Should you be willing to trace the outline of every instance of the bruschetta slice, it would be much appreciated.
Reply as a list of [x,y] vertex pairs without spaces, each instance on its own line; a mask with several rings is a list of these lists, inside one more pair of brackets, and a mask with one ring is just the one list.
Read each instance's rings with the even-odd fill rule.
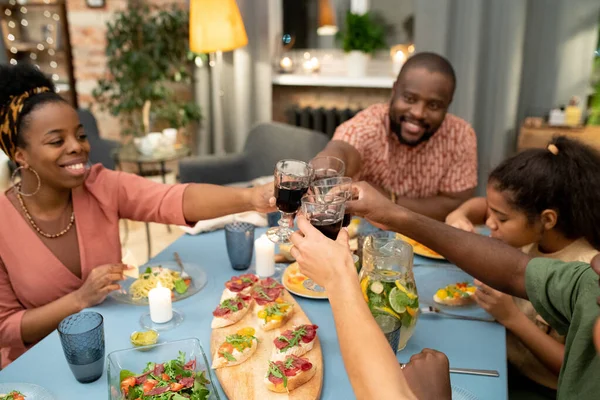
[[266,305],[273,302],[282,296],[285,287],[270,277],[265,279],[261,280],[255,284],[252,290],[252,297],[256,302],[257,306],[255,311],[257,313],[264,309]]
[[214,356],[212,367],[214,369],[238,365],[249,359],[256,351],[258,344],[258,340],[255,336],[255,330],[251,327],[247,327],[239,330],[234,334],[226,336],[225,340],[220,346]]
[[277,298],[274,302],[266,304],[263,309],[258,312],[257,315],[261,328],[266,331],[276,329],[280,327],[289,319],[293,312],[293,304],[285,302],[282,298]]
[[466,281],[461,283],[452,284],[438,290],[435,294],[433,298],[436,303],[449,306],[462,306],[472,304],[474,301],[473,296],[477,289],[473,285],[469,285]]
[[234,276],[228,281],[225,284],[226,289],[224,291],[222,295],[221,300],[222,301],[228,298],[232,298],[239,294],[246,296],[251,295],[252,288],[255,283],[259,280],[258,276],[251,274],[244,274],[239,276]]
[[211,329],[220,328],[234,324],[242,319],[250,309],[252,300],[250,296],[237,295],[236,297],[223,300],[212,313],[214,317],[211,324]]
[[273,340],[274,345],[273,352],[271,359],[275,361],[283,361],[287,356],[292,355],[300,357],[307,353],[313,348],[316,337],[317,325],[302,325],[293,327],[293,329],[284,331]]
[[270,361],[268,371],[265,380],[265,384],[270,391],[281,393],[289,392],[294,390],[311,380],[316,372],[316,367],[307,359],[290,355],[282,361]]

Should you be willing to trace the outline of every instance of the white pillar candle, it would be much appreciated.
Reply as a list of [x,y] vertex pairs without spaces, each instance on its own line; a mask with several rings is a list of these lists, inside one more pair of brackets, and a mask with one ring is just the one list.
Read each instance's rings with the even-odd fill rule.
[[406,60],[406,57],[403,51],[399,50],[394,54],[392,61],[393,67],[393,75],[397,77],[402,67]]
[[264,233],[259,238],[255,240],[256,271],[259,276],[263,277],[267,277],[272,276],[275,272],[275,244],[271,240],[270,241]]
[[173,315],[172,310],[171,290],[170,289],[163,287],[159,281],[157,286],[149,291],[148,296],[151,320],[155,323],[165,323],[171,320]]

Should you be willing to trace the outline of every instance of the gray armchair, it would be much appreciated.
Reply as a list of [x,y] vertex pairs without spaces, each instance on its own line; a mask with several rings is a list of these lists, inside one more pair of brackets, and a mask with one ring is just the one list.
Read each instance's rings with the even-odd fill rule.
[[322,133],[275,122],[255,124],[248,135],[243,152],[238,154],[230,154],[222,156],[205,156],[189,158],[180,161],[179,166],[180,181],[184,183],[192,182],[217,184],[224,185],[239,182],[247,182],[259,177],[272,175],[277,161],[288,158],[306,161],[311,159],[327,145],[329,138]]
[[88,109],[78,109],[77,111],[82,125],[89,141],[91,149],[89,159],[92,164],[101,163],[106,168],[114,170],[115,168],[115,160],[113,156],[113,153],[115,149],[119,148],[120,144],[119,142],[112,140],[101,138],[95,117]]

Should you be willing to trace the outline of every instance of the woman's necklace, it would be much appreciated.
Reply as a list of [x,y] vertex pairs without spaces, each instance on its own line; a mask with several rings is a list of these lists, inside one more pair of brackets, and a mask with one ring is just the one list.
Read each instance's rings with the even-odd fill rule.
[[66,234],[73,226],[75,222],[75,218],[74,211],[72,211],[69,223],[67,227],[60,232],[56,234],[49,234],[41,230],[37,225],[31,216],[21,196],[17,189],[17,197],[19,201],[23,211],[32,227],[41,235],[47,238],[57,238],[62,236]]

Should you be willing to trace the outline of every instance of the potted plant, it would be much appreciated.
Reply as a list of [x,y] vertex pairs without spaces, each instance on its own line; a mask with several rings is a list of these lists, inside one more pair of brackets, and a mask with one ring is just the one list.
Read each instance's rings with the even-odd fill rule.
[[386,48],[385,33],[385,28],[383,24],[379,24],[369,12],[362,14],[356,14],[348,11],[346,17],[344,30],[339,33],[343,49],[346,54],[346,60],[348,75],[354,77],[365,76],[370,57],[377,50]]
[[191,81],[193,60],[195,55],[190,53],[188,44],[189,14],[187,10],[174,6],[170,9],[152,10],[144,1],[138,1],[136,7],[132,7],[116,14],[115,19],[107,24],[107,44],[106,49],[108,73],[106,78],[99,80],[98,86],[93,92],[94,97],[102,108],[121,120],[123,136],[144,136],[159,125],[171,128],[180,129],[200,120],[201,116],[199,107],[192,101],[179,100],[182,96],[177,91],[187,90]]

